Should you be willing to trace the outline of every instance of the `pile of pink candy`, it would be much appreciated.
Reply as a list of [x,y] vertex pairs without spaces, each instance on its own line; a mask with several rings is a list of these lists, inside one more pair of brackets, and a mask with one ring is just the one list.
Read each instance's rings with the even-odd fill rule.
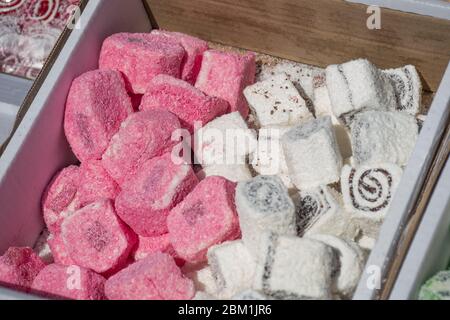
[[180,266],[205,262],[209,247],[240,238],[241,234],[235,203],[236,184],[222,177],[212,176],[199,181],[191,164],[173,162],[172,151],[177,142],[172,140],[172,133],[178,129],[185,129],[193,133],[196,121],[204,125],[220,116],[238,111],[245,120],[250,112],[242,90],[255,82],[255,55],[251,53],[243,55],[209,49],[206,42],[186,35],[156,30],[147,34],[114,34],[104,41],[99,61],[99,69],[81,75],[73,81],[67,100],[64,125],[67,140],[81,164],[68,167],[59,172],[49,184],[42,201],[44,219],[50,234],[48,242],[55,262],[47,266],[30,248],[10,248],[0,259],[0,283],[16,289],[52,297],[79,299],[192,299],[195,294],[194,282],[185,276]]

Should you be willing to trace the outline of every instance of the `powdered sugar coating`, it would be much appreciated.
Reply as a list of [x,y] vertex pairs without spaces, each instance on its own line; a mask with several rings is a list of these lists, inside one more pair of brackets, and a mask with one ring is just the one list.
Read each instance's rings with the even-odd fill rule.
[[90,71],[76,78],[73,82],[69,92],[66,104],[64,126],[66,137],[73,151],[79,160],[83,161],[95,159],[100,159],[103,153],[106,149],[112,136],[117,132],[122,122],[127,116],[133,112],[131,101],[125,90],[125,84],[121,74],[119,72],[111,70],[98,70],[94,71]]
[[162,35],[179,42],[181,46],[185,49],[186,53],[185,57],[182,64],[181,79],[194,85],[201,66],[203,53],[209,49],[207,42],[195,37],[180,33],[176,32],[172,32],[161,30],[153,30],[151,33],[153,34]]
[[182,80],[166,75],[159,75],[152,79],[149,83],[146,91],[141,103],[140,110],[153,110],[158,109],[167,110],[178,116],[183,127],[187,129],[192,133],[197,121],[202,127],[218,116],[222,115],[229,110],[229,106],[226,100],[215,97],[210,97],[188,83]]
[[351,124],[351,140],[355,164],[360,165],[365,165],[383,163],[394,163],[401,166],[406,165],[415,146],[418,135],[418,126],[415,117],[406,113],[394,112],[384,112],[368,111],[356,115]]
[[168,232],[167,223],[167,217],[171,209],[184,199],[198,183],[198,179],[193,171],[191,166],[187,164],[175,164],[172,159],[170,153],[150,160],[143,164],[136,174],[130,177],[124,184],[121,192],[116,199],[115,205],[118,215],[139,235],[145,237],[152,237],[162,235]]
[[332,104],[333,112],[336,117],[340,117],[345,114],[352,113],[367,109],[372,110],[384,110],[395,109],[397,103],[394,88],[389,78],[370,62],[364,59],[359,59],[350,61],[340,65],[331,65],[326,68],[326,78],[327,86]]
[[201,68],[195,86],[204,92],[208,95],[222,98],[230,104],[231,108],[231,112],[239,111],[245,120],[249,113],[249,107],[243,93],[244,88],[254,83],[256,70],[255,53],[248,53],[244,56],[237,53],[229,52],[223,52],[216,50],[207,50],[204,54]]
[[277,299],[330,299],[332,291],[332,274],[335,267],[335,255],[332,248],[318,241],[302,238],[278,235],[268,232],[261,237],[260,252],[261,259],[257,266],[253,288],[260,291],[264,294]]
[[79,207],[78,201],[76,197],[80,183],[80,174],[79,167],[75,166],[70,166],[63,169],[54,176],[45,191],[42,200],[43,217],[48,229],[51,233],[58,234],[60,233],[61,224],[68,215]]
[[181,68],[185,54],[185,50],[176,40],[172,40],[165,36],[148,33],[117,33],[107,38],[103,43],[100,55],[99,62],[100,69],[110,69],[117,70],[123,73],[127,81],[128,90],[138,94],[144,94],[149,82],[156,76],[160,74],[166,74],[180,79],[181,72]]
[[127,177],[135,174],[146,161],[170,152],[177,142],[172,140],[172,133],[181,127],[178,118],[170,112],[159,110],[138,112],[131,115],[123,122],[118,132],[113,136],[109,145],[102,158],[102,164],[111,176],[119,185],[123,185]]
[[184,277],[171,256],[163,253],[155,253],[131,265],[118,273],[107,280],[105,287],[106,296],[111,300],[188,300],[193,298],[195,293],[193,282],[191,280]]
[[63,223],[62,230],[63,241],[71,259],[78,265],[92,270],[98,273],[105,273],[110,270],[119,268],[126,263],[128,257],[136,242],[136,236],[116,215],[112,204],[110,200],[103,200],[87,206],[82,209],[77,211]]
[[40,271],[45,267],[45,263],[37,256],[31,248],[27,248],[11,247],[5,252],[3,256],[0,256],[0,286],[5,286],[14,289],[28,292],[31,286],[33,281]]
[[343,161],[338,145],[334,129],[332,125],[330,117],[324,117],[297,126],[292,129],[283,136],[281,140],[286,161],[291,179],[295,186],[301,190],[305,190],[332,183],[339,181],[340,171],[342,167]]
[[334,287],[335,292],[341,294],[343,297],[350,298],[357,286],[365,265],[365,256],[363,252],[356,243],[348,241],[329,235],[320,235],[319,234],[308,237],[321,242],[331,247],[335,250],[339,260],[339,269],[338,273],[335,277],[335,282]]
[[231,241],[210,248],[208,251],[208,262],[211,267],[212,271],[218,290],[217,295],[224,299],[229,299],[234,295],[247,288],[252,286],[256,265],[254,258],[245,246],[242,241]]
[[208,249],[212,246],[228,240],[234,240],[240,236],[240,232],[239,223],[234,200],[236,184],[221,177],[213,176],[201,181],[195,189],[180,203],[171,211],[167,220],[171,242],[179,256],[189,262],[201,262],[206,260],[206,254]]
[[287,190],[279,178],[272,176],[259,176],[249,181],[239,183],[236,192],[236,202],[242,233],[244,243],[253,255],[257,257],[260,238],[264,231],[271,231],[282,234],[295,235],[295,208],[293,203],[288,194]]
[[105,278],[88,269],[83,268],[76,266],[65,266],[57,264],[51,264],[42,270],[33,282],[32,288],[35,293],[51,298],[62,299],[87,300],[105,300],[104,290]]

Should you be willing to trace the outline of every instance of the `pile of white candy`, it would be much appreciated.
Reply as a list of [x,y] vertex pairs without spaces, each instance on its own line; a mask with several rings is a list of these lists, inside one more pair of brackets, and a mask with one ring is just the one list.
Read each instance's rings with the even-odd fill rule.
[[[380,70],[367,60],[360,59],[337,65],[331,65],[324,70],[290,62],[282,62],[273,67],[263,69],[256,84],[246,88],[244,92],[258,127],[258,135],[249,129],[238,113],[217,119],[204,128],[202,134],[210,127],[224,131],[228,128],[240,128],[246,140],[236,148],[222,141],[201,137],[200,149],[196,149],[196,155],[203,155],[202,160],[207,162],[200,176],[220,175],[237,182],[236,201],[242,232],[242,240],[227,243],[211,248],[208,254],[208,266],[186,266],[201,291],[196,299],[230,298],[241,299],[314,299],[351,298],[363,270],[368,251],[373,247],[380,227],[416,141],[419,131],[417,119],[421,108],[422,86],[416,69],[412,66],[389,70]],[[242,161],[238,163],[223,162],[219,166],[212,156],[222,156],[233,150],[233,158]],[[252,170],[260,175],[252,179]]]

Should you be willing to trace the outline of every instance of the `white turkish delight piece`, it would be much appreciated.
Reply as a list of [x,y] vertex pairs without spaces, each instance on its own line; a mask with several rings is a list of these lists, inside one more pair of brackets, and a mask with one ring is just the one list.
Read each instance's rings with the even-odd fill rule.
[[330,299],[332,292],[332,276],[337,264],[337,258],[332,248],[318,241],[309,239],[289,236],[283,236],[268,232],[261,237],[260,256],[263,257],[257,265],[254,281],[254,289],[261,291],[264,294],[276,299]]
[[217,291],[218,291],[211,267],[206,264],[199,264],[201,265],[193,264],[187,264],[182,268],[183,274],[194,282],[195,290],[200,291],[212,296],[216,296]]
[[257,81],[263,81],[276,75],[282,74],[286,74],[288,78],[296,87],[299,92],[303,95],[313,101],[313,79],[315,75],[323,71],[323,69],[308,65],[291,61],[283,61],[273,66],[264,67],[258,77]]
[[282,138],[282,146],[291,179],[293,183],[298,189],[303,190],[311,189],[319,186],[333,183],[339,181],[343,160],[338,145],[334,129],[330,117],[323,117],[297,126],[286,133]]
[[326,80],[334,115],[339,118],[343,115],[358,112],[366,109],[377,110],[386,110],[395,109],[397,103],[394,88],[388,76],[366,59],[358,59],[338,65],[331,65],[326,68]]
[[290,189],[294,187],[290,179],[288,169],[280,141],[282,136],[293,127],[274,126],[272,127],[264,127],[259,130],[258,147],[251,160],[251,164],[256,172],[262,175],[275,175],[279,177],[288,189]]
[[415,146],[418,136],[418,125],[416,119],[412,116],[405,113],[395,112],[386,112],[369,111],[357,114],[351,124],[351,138],[354,160],[356,165],[374,164],[383,163],[394,163],[400,166],[406,165]]
[[329,235],[320,235],[319,234],[310,236],[310,238],[321,242],[333,248],[336,252],[339,262],[339,268],[334,276],[334,293],[339,294],[347,298],[351,298],[358,284],[365,265],[365,254],[355,242],[346,241],[337,237]]
[[200,164],[204,166],[221,165],[244,165],[248,155],[254,152],[257,147],[257,141],[256,134],[253,130],[249,129],[246,123],[238,111],[220,117],[212,121],[202,128],[198,129],[195,134],[194,147],[195,155]]
[[242,241],[233,241],[212,247],[208,251],[208,262],[210,266],[218,289],[217,294],[222,298],[229,298],[252,285],[256,265],[253,257],[244,245]]
[[326,82],[326,76],[324,72],[315,76],[314,81],[314,108],[316,117],[321,117],[330,116],[332,120],[334,127],[338,144],[343,158],[347,158],[352,156],[351,142],[350,137],[350,133],[347,127],[341,123],[338,118],[334,116]]
[[314,189],[302,191],[295,196],[297,224],[297,232],[299,236],[304,236],[308,237],[315,234],[326,234],[331,235],[348,240],[353,241],[360,235],[361,231],[359,225],[354,222],[352,215],[346,212],[343,207],[342,195],[327,186],[322,186]]
[[400,68],[384,70],[384,72],[391,80],[393,84],[397,101],[397,106],[396,110],[406,112],[415,116],[420,112],[422,100],[422,85],[420,77],[416,69],[413,65],[407,65]]
[[398,186],[403,172],[401,168],[394,164],[381,164],[377,165],[353,167],[347,165],[342,169],[341,186],[345,207],[349,212],[353,213],[356,218],[360,217],[378,222],[383,220],[388,210],[393,197]]
[[272,176],[259,176],[248,181],[239,183],[236,190],[236,205],[239,216],[242,238],[245,245],[256,259],[258,259],[258,247],[260,243],[260,237],[264,231],[272,231],[281,234],[296,235],[295,216],[295,207],[293,202],[290,197],[286,188],[278,177]]
[[277,125],[286,126],[295,124],[309,120],[313,117],[306,105],[305,101],[293,84],[288,78],[286,74],[280,74],[261,82],[258,82],[253,85],[249,86],[244,90],[244,94],[250,106],[257,118],[258,123],[262,126],[268,126]]

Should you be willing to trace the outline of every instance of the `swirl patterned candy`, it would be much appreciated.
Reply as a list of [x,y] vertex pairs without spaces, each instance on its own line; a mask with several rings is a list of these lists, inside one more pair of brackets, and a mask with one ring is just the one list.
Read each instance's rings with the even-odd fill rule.
[[345,166],[342,172],[341,185],[344,198],[344,202],[347,209],[356,213],[375,220],[381,220],[385,215],[388,209],[402,174],[402,169],[394,164],[382,164],[374,166],[362,166],[358,168],[353,168],[349,166]]

